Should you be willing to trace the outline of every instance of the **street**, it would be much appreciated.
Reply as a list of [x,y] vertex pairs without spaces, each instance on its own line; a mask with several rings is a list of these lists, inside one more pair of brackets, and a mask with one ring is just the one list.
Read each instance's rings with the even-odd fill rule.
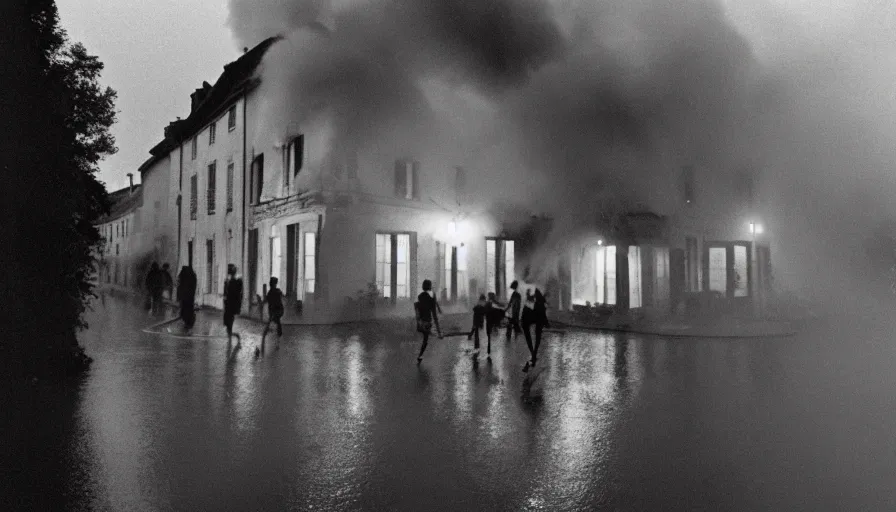
[[799,510],[891,509],[896,498],[893,385],[891,332],[864,323],[839,321],[811,327],[793,338],[750,340],[679,339],[578,330],[546,334],[536,370],[522,373],[527,351],[522,336],[508,344],[501,336],[494,343],[491,363],[482,354],[475,363],[465,336],[432,341],[421,365],[415,364],[420,339],[413,333],[370,324],[329,327],[287,326],[279,350],[272,335],[257,358],[253,352],[262,326],[240,319],[234,329],[245,334],[240,349],[221,338],[179,338],[142,331],[157,321],[139,308],[137,299],[109,298],[87,317],[90,326],[81,339],[95,363],[79,389],[60,392],[37,386],[32,397],[5,397],[3,493],[16,509],[127,510]]

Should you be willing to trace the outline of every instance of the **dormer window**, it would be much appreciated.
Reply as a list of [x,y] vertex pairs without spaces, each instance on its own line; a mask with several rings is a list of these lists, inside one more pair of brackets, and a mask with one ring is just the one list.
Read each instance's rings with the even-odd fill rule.
[[228,112],[228,131],[232,131],[236,126],[236,105],[231,106]]

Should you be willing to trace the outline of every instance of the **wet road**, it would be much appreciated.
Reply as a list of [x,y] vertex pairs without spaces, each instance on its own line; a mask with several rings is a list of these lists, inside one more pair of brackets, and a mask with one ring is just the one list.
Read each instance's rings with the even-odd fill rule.
[[254,358],[249,339],[239,351],[222,339],[185,340],[139,332],[152,321],[128,301],[110,299],[90,317],[92,329],[81,338],[96,362],[80,388],[61,392],[39,387],[28,397],[3,395],[2,493],[13,509],[130,510],[793,510],[893,509],[896,498],[892,331],[864,322],[839,321],[813,327],[794,338],[779,340],[687,340],[579,331],[547,335],[535,377],[520,372],[526,353],[524,341],[495,343],[492,365],[482,358],[476,365],[464,351],[470,344],[460,337],[433,342],[422,365],[414,364],[418,342],[412,335],[373,327],[289,328],[281,349]]

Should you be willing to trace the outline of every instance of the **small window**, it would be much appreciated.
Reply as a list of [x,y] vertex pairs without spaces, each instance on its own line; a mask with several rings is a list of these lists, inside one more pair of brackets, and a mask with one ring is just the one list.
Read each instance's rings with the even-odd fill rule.
[[215,143],[216,130],[216,123],[212,122],[209,127],[209,145],[211,145]]
[[228,130],[230,131],[234,129],[236,125],[236,105],[231,106],[228,112]]
[[191,141],[191,160],[195,160],[197,156],[197,138],[194,136]]
[[226,208],[227,212],[231,212],[233,209],[233,193],[234,175],[233,177],[234,169],[234,162],[229,162],[227,167],[226,186],[226,191],[227,195],[226,200]]
[[419,162],[414,161],[398,160],[395,165],[395,192],[396,196],[406,199],[419,199]]
[[208,183],[207,194],[208,214],[214,214],[216,205],[216,161],[213,161],[208,167]]

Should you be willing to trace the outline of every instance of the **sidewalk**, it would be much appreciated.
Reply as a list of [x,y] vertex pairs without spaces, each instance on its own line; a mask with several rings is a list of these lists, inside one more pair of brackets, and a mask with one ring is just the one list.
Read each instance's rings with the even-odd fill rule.
[[722,338],[752,338],[787,337],[795,335],[798,329],[796,324],[788,321],[731,317],[723,317],[712,319],[665,318],[661,319],[633,319],[620,316],[614,317],[600,318],[562,311],[551,314],[551,319],[557,323],[572,327],[618,331],[642,334],[681,337]]

